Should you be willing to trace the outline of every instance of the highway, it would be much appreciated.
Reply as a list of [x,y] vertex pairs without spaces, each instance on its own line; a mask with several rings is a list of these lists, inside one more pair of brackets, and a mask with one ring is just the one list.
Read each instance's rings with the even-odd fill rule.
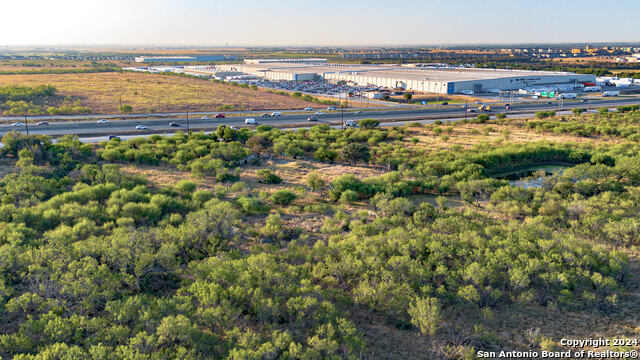
[[[106,124],[97,124],[95,120],[69,121],[52,122],[48,125],[36,126],[34,122],[29,122],[29,133],[56,136],[71,134],[82,136],[96,136],[161,133],[172,132],[179,130],[187,131],[187,121],[185,117],[165,116],[157,118],[111,120]],[[359,114],[354,114],[355,110],[350,109],[344,111],[344,120],[371,118],[379,120],[383,123],[390,123],[396,121],[404,121],[436,119],[458,119],[464,117],[465,111],[460,105],[413,108],[398,108],[363,111]],[[314,111],[303,114],[299,112],[294,114],[283,112],[283,116],[273,117],[253,117],[261,124],[288,127],[300,126],[307,123],[307,117],[312,116],[317,117],[319,122],[330,123],[340,123],[342,117],[340,111],[323,111],[325,115],[315,115]],[[189,129],[197,131],[214,129],[220,125],[245,126],[244,120],[246,116],[232,115],[224,118],[202,120],[199,116],[189,118]],[[558,104],[555,100],[551,105],[545,102],[513,104],[509,114],[527,114],[531,115],[537,110],[558,110]],[[632,97],[620,97],[592,100],[591,109],[614,106],[640,104],[640,98]],[[12,126],[5,121],[0,127],[0,136],[10,131],[26,132],[26,126]],[[578,101],[572,102],[566,101],[562,109],[587,108],[590,104]],[[505,112],[504,107],[499,107],[493,105],[494,113]],[[146,125],[149,130],[135,130],[136,125]],[[169,126],[170,121],[178,123],[180,127],[173,127]],[[467,117],[475,117],[479,113],[469,113]],[[469,104],[469,108],[476,108],[477,104]]]

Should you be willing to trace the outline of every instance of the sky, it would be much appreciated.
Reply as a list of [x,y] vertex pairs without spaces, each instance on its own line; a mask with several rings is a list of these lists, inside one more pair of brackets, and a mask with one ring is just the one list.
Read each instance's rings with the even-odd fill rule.
[[638,23],[640,0],[404,0],[181,0],[3,0],[0,4],[3,15],[0,19],[0,46],[65,45],[108,45],[112,46],[161,45],[202,46],[337,46],[479,44],[640,42],[640,27]]

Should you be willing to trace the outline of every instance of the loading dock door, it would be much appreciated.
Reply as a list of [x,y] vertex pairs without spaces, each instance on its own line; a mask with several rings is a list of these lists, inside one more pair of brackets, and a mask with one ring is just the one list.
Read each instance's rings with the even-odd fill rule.
[[447,94],[452,95],[454,94],[454,84],[453,82],[449,82],[447,85]]

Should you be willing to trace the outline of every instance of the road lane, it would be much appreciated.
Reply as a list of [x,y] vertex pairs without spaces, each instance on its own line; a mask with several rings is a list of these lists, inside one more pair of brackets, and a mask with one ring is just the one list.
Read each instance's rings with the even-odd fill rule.
[[[74,134],[81,136],[92,135],[112,135],[138,133],[161,133],[187,129],[187,120],[183,117],[161,117],[163,118],[111,120],[106,124],[97,124],[94,120],[52,122],[48,125],[37,126],[29,121],[29,133],[55,136]],[[344,120],[360,120],[366,118],[373,118],[383,122],[390,121],[407,121],[440,117],[453,118],[464,117],[465,111],[461,106],[451,107],[444,107],[409,109],[382,109],[370,111],[364,111],[356,115],[353,110],[344,111]],[[308,113],[286,114],[276,117],[254,117],[261,124],[269,125],[290,126],[305,123],[309,116],[317,117],[322,122],[334,123],[339,122],[343,119],[340,111],[328,111],[321,115],[316,115],[312,112]],[[189,119],[189,129],[196,131],[213,129],[220,125],[245,126],[244,120],[246,116],[231,116],[224,118],[202,120],[198,117]],[[558,110],[558,104],[554,102],[552,104],[542,103],[513,104],[509,113],[532,113],[539,110]],[[604,99],[592,102],[591,108],[613,107],[640,103],[640,98],[621,98]],[[15,131],[26,132],[26,126],[13,127],[5,122],[0,127],[0,136],[9,131]],[[565,102],[563,109],[570,109],[578,107],[585,108],[590,104],[579,102]],[[150,129],[146,131],[135,131],[135,125],[145,125]],[[178,128],[169,126],[170,121],[180,124]],[[493,113],[504,112],[504,108],[495,108]],[[469,113],[466,117],[475,117],[480,113]],[[469,108],[474,108],[478,105],[474,104]]]

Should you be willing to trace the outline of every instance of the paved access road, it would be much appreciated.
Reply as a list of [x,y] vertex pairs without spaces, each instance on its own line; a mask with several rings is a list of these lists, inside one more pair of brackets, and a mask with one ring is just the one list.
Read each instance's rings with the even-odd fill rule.
[[[34,122],[29,123],[29,133],[56,136],[71,134],[82,136],[161,133],[189,129],[197,131],[202,130],[211,130],[222,124],[236,127],[245,126],[245,116],[230,116],[223,118],[203,120],[198,117],[191,117],[188,125],[185,117],[165,117],[159,118],[111,120],[106,124],[98,124],[93,120],[52,122],[48,125],[36,126]],[[355,114],[355,110],[348,110],[344,112],[344,120],[371,118],[384,122],[399,121],[409,121],[413,119],[459,118],[464,116],[466,110],[458,106],[448,106],[421,108],[401,108],[370,110]],[[292,126],[306,123],[309,116],[317,117],[320,122],[339,122],[343,119],[340,111],[324,111],[324,115],[317,115],[313,112],[289,114],[284,112],[282,116],[274,117],[254,117],[259,124]],[[513,104],[510,112],[531,114],[539,110],[558,110],[558,102],[549,103],[534,103]],[[640,104],[640,98],[630,97],[619,97],[591,101],[591,108],[612,107],[624,105]],[[5,120],[0,127],[0,136],[9,131],[27,132],[25,125],[11,127]],[[583,108],[589,107],[588,103],[566,101],[562,109]],[[149,130],[135,130],[136,125],[146,125]],[[180,127],[173,127],[169,126],[170,121],[178,123]],[[498,108],[494,106],[494,112],[504,112],[504,108]],[[479,113],[470,113],[469,117],[476,117]],[[476,108],[477,104],[469,104],[469,108]]]

